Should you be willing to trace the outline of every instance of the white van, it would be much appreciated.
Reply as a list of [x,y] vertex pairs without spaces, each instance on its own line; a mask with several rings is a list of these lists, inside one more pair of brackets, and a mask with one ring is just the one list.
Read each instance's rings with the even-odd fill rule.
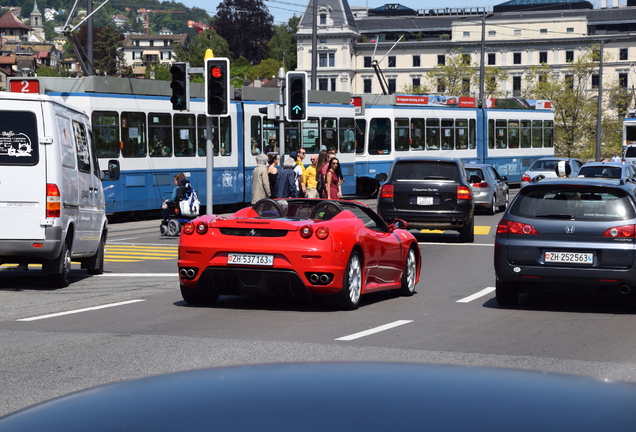
[[623,155],[623,160],[627,162],[634,163],[636,163],[636,145],[634,144],[629,144],[631,145],[626,146]]
[[[91,133],[89,118],[80,110],[54,100],[46,95],[2,92],[0,96],[0,264],[19,264],[18,269],[26,269],[30,263],[41,263],[43,273],[49,275],[50,283],[56,287],[68,286],[72,261],[77,261],[91,274],[103,273],[104,251],[107,234],[107,223],[101,177]],[[0,266],[0,269],[12,269],[16,266]]]

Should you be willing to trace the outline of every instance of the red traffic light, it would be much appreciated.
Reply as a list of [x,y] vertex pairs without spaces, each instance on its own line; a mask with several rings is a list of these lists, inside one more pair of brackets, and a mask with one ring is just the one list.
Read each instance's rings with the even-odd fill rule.
[[219,78],[223,76],[223,72],[220,67],[216,66],[212,68],[211,68],[210,72],[211,76],[215,78]]

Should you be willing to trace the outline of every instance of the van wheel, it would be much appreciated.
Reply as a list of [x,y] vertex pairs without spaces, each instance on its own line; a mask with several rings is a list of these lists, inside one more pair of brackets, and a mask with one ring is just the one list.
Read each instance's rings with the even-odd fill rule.
[[94,264],[92,268],[87,268],[87,272],[92,275],[96,275],[103,274],[104,270],[104,264],[105,246],[104,237],[102,236],[95,255],[91,260],[94,260]]
[[50,278],[49,280],[52,287],[57,288],[63,288],[69,286],[70,281],[71,261],[71,251],[69,247],[68,241],[65,241],[62,248],[60,255],[56,260],[59,269],[57,273],[48,274]]

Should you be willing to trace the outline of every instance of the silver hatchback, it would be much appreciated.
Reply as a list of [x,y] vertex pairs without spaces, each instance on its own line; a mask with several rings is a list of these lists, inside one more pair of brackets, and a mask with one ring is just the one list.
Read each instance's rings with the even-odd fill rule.
[[549,157],[545,157],[536,160],[522,176],[520,187],[522,188],[531,182],[531,180],[540,175],[544,178],[557,178],[556,167],[560,161],[568,161],[571,169],[570,177],[577,177],[582,164],[580,160],[573,158]]
[[509,200],[509,188],[506,182],[509,179],[505,176],[500,176],[496,169],[492,165],[484,164],[466,164],[465,169],[473,194],[475,206],[475,210],[484,209],[490,214],[494,215],[497,210],[503,211],[507,208]]
[[636,291],[636,268],[634,262],[634,254],[636,246],[636,184],[622,180],[579,178],[575,179],[562,178],[558,179],[545,179],[521,189],[498,224],[495,243],[494,256],[496,279],[496,299],[500,305],[515,305],[521,292],[548,288],[575,291],[587,289],[612,291],[622,294],[628,294]]

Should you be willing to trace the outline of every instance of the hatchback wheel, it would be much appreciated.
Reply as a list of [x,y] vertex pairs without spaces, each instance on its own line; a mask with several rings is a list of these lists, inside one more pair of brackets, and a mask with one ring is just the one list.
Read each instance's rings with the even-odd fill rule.
[[514,306],[518,303],[519,293],[517,289],[513,287],[511,283],[507,282],[502,282],[497,279],[495,292],[496,294],[496,299],[499,304],[503,306]]
[[492,215],[495,215],[497,210],[496,201],[496,195],[494,192],[493,195],[490,208],[488,209],[488,213]]
[[508,192],[506,192],[505,197],[504,204],[500,206],[499,206],[498,210],[502,212],[505,211],[508,206],[509,200],[509,196]]

